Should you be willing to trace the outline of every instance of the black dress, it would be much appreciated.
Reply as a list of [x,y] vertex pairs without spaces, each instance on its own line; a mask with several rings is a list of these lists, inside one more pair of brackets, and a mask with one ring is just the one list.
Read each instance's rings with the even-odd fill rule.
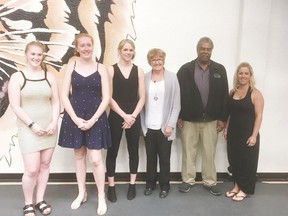
[[227,149],[229,162],[232,169],[233,179],[244,193],[249,194],[254,194],[255,188],[257,167],[258,163],[259,147],[260,138],[258,133],[256,144],[253,146],[247,146],[247,142],[248,138],[252,135],[254,124],[255,118],[255,114],[254,105],[251,99],[251,92],[250,88],[249,88],[244,98],[239,100],[233,99],[234,92],[229,98],[228,105],[230,116],[229,124],[227,134]]
[[[111,145],[111,139],[110,128],[107,116],[105,112],[100,116],[98,120],[89,130],[85,131],[80,130],[77,126],[72,120],[65,110],[60,130],[59,141],[58,140],[59,145],[63,147],[79,149],[84,145],[89,149],[108,149]],[[77,116],[86,120],[90,119],[94,115],[100,104],[102,99],[101,84],[101,77],[98,71],[98,64],[97,66],[97,70],[92,74],[86,77],[78,73],[74,70],[72,73],[71,78],[72,92],[69,98],[72,106]]]

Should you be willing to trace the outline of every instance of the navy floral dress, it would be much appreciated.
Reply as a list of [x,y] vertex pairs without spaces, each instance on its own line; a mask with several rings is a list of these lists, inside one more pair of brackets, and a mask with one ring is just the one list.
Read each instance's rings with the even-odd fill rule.
[[[77,126],[72,120],[65,110],[60,130],[59,141],[58,140],[59,145],[63,147],[79,149],[84,145],[89,149],[108,149],[111,145],[111,139],[110,128],[107,116],[105,112],[100,116],[98,120],[89,130],[85,131],[80,130]],[[72,91],[70,97],[70,102],[77,116],[86,120],[90,119],[94,115],[100,104],[102,99],[101,86],[101,77],[98,71],[98,65],[97,67],[97,71],[87,77],[83,76],[75,71],[72,72],[71,79]]]

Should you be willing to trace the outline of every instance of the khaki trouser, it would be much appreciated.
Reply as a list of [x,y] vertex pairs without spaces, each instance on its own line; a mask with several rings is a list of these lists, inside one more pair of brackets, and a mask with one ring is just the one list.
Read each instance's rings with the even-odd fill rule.
[[218,137],[217,128],[216,130],[217,121],[205,122],[192,122],[184,121],[182,130],[181,128],[182,148],[182,181],[192,185],[195,184],[196,172],[196,165],[197,153],[200,147],[202,155],[202,174],[203,184],[209,186],[216,185],[217,181],[217,177],[215,165],[215,158],[216,148]]

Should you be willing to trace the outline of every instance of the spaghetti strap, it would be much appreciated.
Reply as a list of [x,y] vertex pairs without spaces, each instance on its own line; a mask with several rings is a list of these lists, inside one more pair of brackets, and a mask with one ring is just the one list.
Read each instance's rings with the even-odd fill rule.
[[76,65],[76,61],[75,59],[74,66],[73,70],[75,70]]
[[45,79],[50,87],[51,87],[51,85],[47,77],[47,71],[44,71],[45,77]]
[[23,71],[20,70],[19,72],[20,72],[25,80],[26,80],[25,73],[24,75]]
[[26,83],[27,78],[26,78],[24,73],[22,73],[24,72],[20,70],[19,72],[21,73],[24,79],[24,82],[20,89],[21,91],[23,89]]
[[98,63],[97,61],[97,73],[98,71],[99,61]]

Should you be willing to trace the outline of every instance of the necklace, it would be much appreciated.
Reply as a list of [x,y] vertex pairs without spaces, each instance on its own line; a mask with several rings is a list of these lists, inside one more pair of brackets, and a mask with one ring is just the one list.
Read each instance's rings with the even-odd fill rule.
[[153,96],[154,101],[157,101],[159,99],[158,94],[157,86],[158,88],[159,86],[159,82],[163,80],[163,72],[161,73],[153,73],[153,70],[152,72],[152,80],[154,81],[152,81],[154,85],[154,98]]
[[154,101],[157,101],[158,99],[157,91],[155,90],[157,90],[156,87],[157,83],[156,85],[156,81],[153,81],[154,91],[154,98],[153,96]]

